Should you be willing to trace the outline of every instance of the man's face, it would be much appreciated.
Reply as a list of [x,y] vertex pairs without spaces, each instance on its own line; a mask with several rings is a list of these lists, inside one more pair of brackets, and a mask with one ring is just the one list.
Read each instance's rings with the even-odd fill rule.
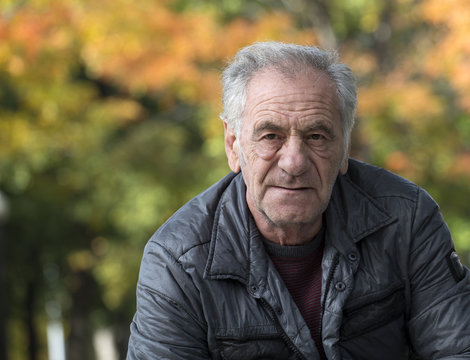
[[289,78],[270,67],[254,75],[248,86],[247,99],[239,138],[226,127],[226,144],[230,167],[236,172],[240,166],[247,188],[247,203],[256,221],[264,221],[271,226],[284,227],[316,225],[321,224],[321,216],[328,204],[333,185],[339,172],[345,172],[347,168],[347,156],[344,145],[340,115],[335,85],[329,77],[322,72],[313,69]]

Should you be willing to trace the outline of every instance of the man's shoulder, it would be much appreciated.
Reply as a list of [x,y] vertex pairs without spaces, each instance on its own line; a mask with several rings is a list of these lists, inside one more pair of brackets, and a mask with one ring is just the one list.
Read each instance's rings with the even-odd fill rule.
[[153,235],[149,241],[147,247],[159,247],[170,253],[177,259],[190,250],[210,242],[214,221],[223,193],[232,185],[238,174],[230,173],[213,185],[193,198],[176,211]]
[[400,176],[385,169],[363,162],[351,158],[349,162],[349,167],[347,175],[348,179],[358,187],[364,191],[370,196],[376,199],[381,198],[391,198],[395,197],[415,201],[417,197],[417,193],[421,190],[420,187],[411,181]]

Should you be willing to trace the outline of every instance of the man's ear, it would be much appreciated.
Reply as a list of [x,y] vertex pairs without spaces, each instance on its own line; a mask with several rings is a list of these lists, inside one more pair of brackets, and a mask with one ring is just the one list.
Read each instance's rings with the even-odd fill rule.
[[340,169],[340,173],[341,175],[345,175],[347,173],[349,160],[350,150],[350,144],[349,142],[347,151],[344,155],[341,165]]
[[227,156],[228,162],[229,167],[233,172],[238,173],[240,170],[239,147],[238,149],[239,144],[238,140],[234,132],[230,128],[224,120],[224,127],[225,147],[225,151]]

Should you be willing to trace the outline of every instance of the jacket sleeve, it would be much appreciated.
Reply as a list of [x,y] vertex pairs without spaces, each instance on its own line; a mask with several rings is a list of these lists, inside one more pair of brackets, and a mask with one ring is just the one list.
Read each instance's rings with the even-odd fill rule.
[[127,360],[168,359],[174,360],[185,359],[211,359],[208,353],[206,335],[207,329],[198,300],[197,291],[191,279],[178,261],[165,249],[151,240],[146,247],[142,261],[137,288],[137,310],[132,323],[127,356]]
[[451,236],[437,205],[426,192],[419,190],[417,203],[411,231],[412,235],[409,259],[409,274],[411,301],[409,327],[409,335],[414,351],[421,359],[470,359],[470,277],[469,270],[463,267],[453,251],[453,244]]

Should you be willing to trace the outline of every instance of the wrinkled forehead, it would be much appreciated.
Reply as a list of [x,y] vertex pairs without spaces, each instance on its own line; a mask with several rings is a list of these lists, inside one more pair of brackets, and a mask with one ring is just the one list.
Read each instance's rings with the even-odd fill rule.
[[245,110],[254,97],[261,93],[270,94],[276,92],[280,95],[287,95],[288,89],[297,88],[306,92],[310,91],[315,92],[318,88],[322,88],[325,92],[325,96],[334,96],[336,104],[338,102],[337,87],[335,83],[326,72],[309,66],[288,66],[286,65],[282,67],[274,66],[266,67],[254,73],[248,82],[246,88]]
[[324,105],[330,106],[332,111],[338,110],[338,98],[336,89],[336,85],[325,72],[314,68],[289,68],[287,73],[275,67],[267,67],[254,74],[247,86],[246,99],[243,114],[243,119],[247,116],[254,106],[261,107],[269,105],[283,107],[283,105],[307,107],[311,106],[314,107],[318,105],[318,102],[324,102]]

